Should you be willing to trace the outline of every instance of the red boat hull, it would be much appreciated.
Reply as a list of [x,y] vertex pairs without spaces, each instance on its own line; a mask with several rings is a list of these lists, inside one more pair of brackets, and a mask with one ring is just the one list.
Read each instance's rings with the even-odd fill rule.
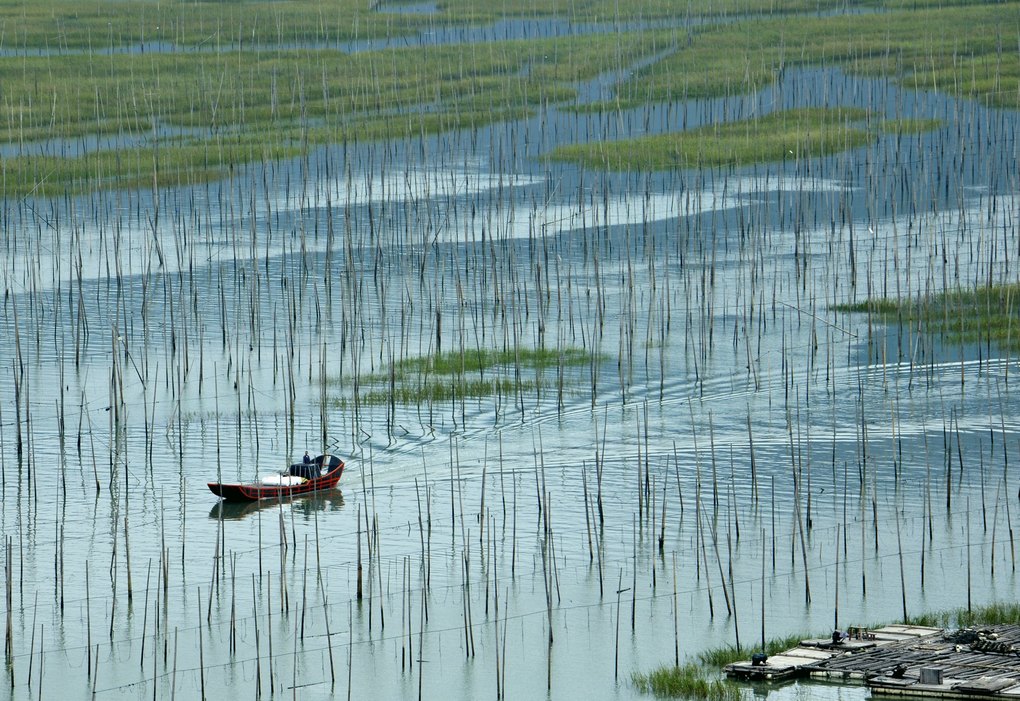
[[334,489],[339,481],[345,466],[342,460],[338,465],[322,476],[307,480],[297,485],[266,485],[255,483],[208,483],[209,489],[218,496],[229,501],[256,501],[266,499],[277,499],[327,490]]

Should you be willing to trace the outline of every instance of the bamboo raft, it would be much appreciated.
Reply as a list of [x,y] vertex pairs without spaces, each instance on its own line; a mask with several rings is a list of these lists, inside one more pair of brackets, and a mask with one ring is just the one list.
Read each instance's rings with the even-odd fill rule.
[[796,647],[763,660],[740,661],[726,666],[725,671],[730,678],[757,681],[776,681],[805,676],[834,658],[844,658],[850,655],[858,655],[873,649],[907,641],[912,642],[930,635],[941,633],[940,629],[916,626],[893,625],[873,630],[850,628],[846,637],[837,642],[832,638],[804,640]]
[[886,627],[872,631],[851,629],[849,638],[802,641],[796,648],[768,658],[734,663],[725,667],[726,675],[737,679],[775,681],[809,676],[816,679],[865,683],[875,695],[918,696],[946,698],[969,698],[1020,699],[1020,625],[999,625],[953,631],[906,625]]

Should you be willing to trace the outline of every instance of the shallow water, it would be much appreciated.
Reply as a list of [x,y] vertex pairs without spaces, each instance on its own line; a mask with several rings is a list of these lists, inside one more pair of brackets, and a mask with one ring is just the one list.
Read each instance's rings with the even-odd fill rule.
[[[308,698],[480,697],[634,699],[631,675],[711,647],[760,638],[763,610],[767,637],[898,619],[907,613],[1016,597],[1012,535],[1020,406],[1010,389],[1017,365],[992,349],[929,339],[828,310],[830,303],[1015,279],[1015,144],[1016,116],[933,95],[904,94],[889,84],[820,71],[796,73],[754,99],[655,106],[648,114],[573,115],[552,109],[532,120],[414,142],[323,150],[307,161],[244,169],[232,181],[158,193],[159,217],[149,191],[6,204],[0,349],[2,493],[0,523],[9,548],[14,656],[0,691],[6,697],[132,698],[283,694]],[[548,146],[578,135],[626,135],[820,100],[825,93],[902,115],[953,117],[944,129],[920,136],[881,138],[874,146],[821,161],[645,176],[583,173],[542,158]],[[538,392],[408,406],[356,405],[354,387],[395,359],[463,348],[526,347],[588,348],[601,354],[590,366],[546,369]],[[335,452],[349,462],[338,493],[277,504],[223,508],[205,488],[206,481],[251,479],[284,466],[306,449]],[[860,699],[864,689],[797,684],[749,696]],[[355,598],[360,551],[365,598]],[[599,483],[604,521],[596,526]]]

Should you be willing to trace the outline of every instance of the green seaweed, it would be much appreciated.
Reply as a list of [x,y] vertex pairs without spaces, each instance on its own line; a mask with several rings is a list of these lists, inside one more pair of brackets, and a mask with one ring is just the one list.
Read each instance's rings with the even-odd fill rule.
[[[481,398],[500,395],[512,396],[522,393],[534,393],[552,384],[553,380],[544,376],[545,371],[582,367],[600,359],[586,350],[575,348],[553,349],[546,348],[492,349],[465,349],[397,360],[382,372],[367,375],[361,378],[357,401],[365,404],[378,405],[394,404],[409,405]],[[559,387],[575,384],[580,377],[575,373],[568,376],[558,375],[555,381]],[[354,398],[346,396],[334,400],[334,405],[347,406]],[[334,386],[345,386],[344,378],[334,378],[329,383]]]
[[947,90],[996,106],[1016,108],[1020,97],[1020,63],[1000,60],[1002,27],[1014,22],[1018,6],[1015,2],[967,4],[945,3],[936,8],[926,3],[887,3],[888,11],[852,15],[779,17],[768,14],[736,22],[703,27],[686,35],[688,45],[641,71],[619,90],[621,99],[668,100],[752,93],[776,82],[788,69],[820,65],[837,66],[858,75],[892,77],[908,88]]
[[938,120],[884,120],[873,125],[868,124],[869,112],[855,108],[802,108],[778,112],[755,118],[706,126],[691,130],[629,139],[559,147],[549,154],[556,160],[575,161],[587,167],[614,170],[656,170],[759,163],[819,157],[862,146],[875,140],[882,132],[907,133],[936,128]]
[[908,624],[914,625],[945,628],[960,627],[969,627],[993,625],[1020,625],[1020,603],[1012,602],[993,602],[993,603],[968,609],[963,607],[932,612],[912,616],[907,620]]
[[936,294],[904,299],[870,299],[851,304],[833,305],[833,311],[871,314],[883,323],[907,325],[918,328],[923,333],[933,337],[939,337],[948,343],[995,343],[1008,350],[1020,349],[1020,334],[1018,330],[1018,299],[1020,295],[1020,284],[1003,284],[999,285],[985,285],[969,290],[952,290]]
[[705,667],[694,664],[688,664],[680,667],[668,666],[659,668],[647,674],[637,673],[633,675],[633,682],[638,689],[644,692],[662,696],[696,699],[703,701],[737,701],[740,697],[740,687],[722,679],[714,678]]
[[734,662],[750,659],[751,655],[756,652],[762,652],[770,656],[777,654],[795,647],[803,640],[812,636],[798,635],[792,635],[783,637],[766,640],[764,650],[761,646],[747,647],[725,646],[702,651],[698,654],[697,658],[700,663],[715,668],[721,668]]
[[526,348],[497,350],[468,348],[463,350],[440,353],[429,356],[403,359],[394,363],[394,370],[399,377],[409,373],[421,373],[445,375],[460,375],[472,372],[483,372],[497,367],[542,369],[561,366],[584,366],[592,360],[592,355],[586,351],[576,348],[557,349],[539,348]]

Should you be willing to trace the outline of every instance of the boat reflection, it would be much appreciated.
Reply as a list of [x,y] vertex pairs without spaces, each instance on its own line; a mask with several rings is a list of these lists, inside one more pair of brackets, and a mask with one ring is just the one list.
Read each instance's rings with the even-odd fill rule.
[[239,520],[257,512],[277,508],[288,508],[294,512],[296,516],[313,517],[314,512],[321,512],[340,511],[344,505],[344,498],[341,491],[334,489],[310,494],[287,497],[279,499],[268,499],[246,502],[235,502],[220,500],[210,509],[209,518],[216,520]]

